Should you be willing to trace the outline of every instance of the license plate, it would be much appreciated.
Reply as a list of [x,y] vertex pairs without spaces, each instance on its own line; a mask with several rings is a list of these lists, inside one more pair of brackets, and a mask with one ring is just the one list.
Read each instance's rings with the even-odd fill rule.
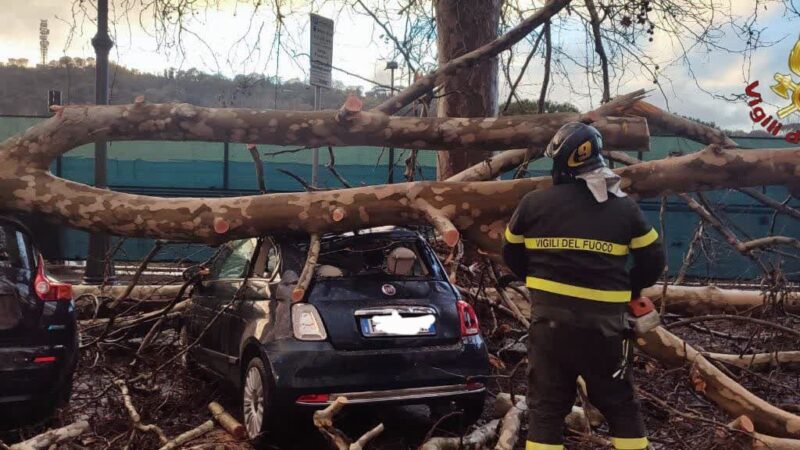
[[391,314],[383,315],[377,315],[359,318],[362,334],[366,337],[409,336],[423,336],[436,334],[436,329],[435,316],[431,314],[404,317],[395,311]]

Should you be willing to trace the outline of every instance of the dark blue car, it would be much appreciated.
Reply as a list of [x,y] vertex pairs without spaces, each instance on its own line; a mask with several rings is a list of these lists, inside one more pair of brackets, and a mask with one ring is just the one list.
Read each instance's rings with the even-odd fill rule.
[[293,302],[291,296],[306,260],[308,237],[285,236],[234,241],[224,245],[209,263],[210,274],[196,286],[181,335],[187,344],[199,340],[189,353],[189,363],[198,363],[233,383],[241,391],[245,426],[253,439],[281,424],[287,407],[297,410],[320,408],[345,395],[351,404],[401,403],[456,407],[463,411],[463,422],[473,423],[481,414],[485,393],[484,381],[489,372],[487,351],[472,306],[461,300],[431,248],[418,233],[406,229],[386,228],[323,237],[313,280],[303,302]]
[[24,225],[10,217],[0,216],[0,418],[3,425],[19,425],[49,416],[57,406],[63,405],[71,395],[72,378],[77,362],[78,334],[71,285],[54,280],[46,271],[44,260],[33,242],[33,238]]

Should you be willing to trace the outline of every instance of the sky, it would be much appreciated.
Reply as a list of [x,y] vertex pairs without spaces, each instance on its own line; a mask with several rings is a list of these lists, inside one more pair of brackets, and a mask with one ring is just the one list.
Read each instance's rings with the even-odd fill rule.
[[[194,68],[227,76],[255,72],[271,77],[277,73],[282,80],[308,77],[308,10],[335,19],[334,65],[365,78],[388,84],[390,75],[383,69],[387,59],[396,56],[391,42],[381,37],[382,33],[372,18],[357,9],[335,0],[286,0],[297,13],[286,16],[281,35],[281,47],[277,52],[275,12],[263,5],[254,15],[250,3],[239,0],[212,0],[213,6],[187,20],[180,50],[156,31],[152,17],[138,9],[139,0],[111,0],[114,45],[110,59],[120,64],[146,72],[159,73],[170,67],[182,69]],[[749,109],[744,102],[731,103],[717,97],[742,94],[748,82],[759,80],[764,101],[776,108],[787,103],[769,90],[776,72],[788,74],[787,57],[800,36],[800,21],[786,15],[781,2],[771,2],[757,11],[763,41],[774,43],[771,47],[758,49],[747,62],[739,49],[743,47],[730,26],[714,31],[723,45],[732,48],[733,52],[697,48],[690,50],[686,59],[667,65],[675,56],[684,52],[680,43],[657,30],[652,43],[645,43],[648,55],[664,63],[660,68],[659,85],[655,85],[647,73],[630,72],[613,80],[612,94],[623,93],[642,88],[650,90],[649,101],[674,112],[715,122],[723,127],[748,130],[754,127],[748,116]],[[0,0],[0,62],[12,58],[29,58],[32,64],[39,61],[39,20],[47,18],[50,30],[48,60],[65,56],[93,57],[90,40],[95,31],[93,2],[73,0]],[[599,89],[589,90],[584,82],[579,96],[556,80],[548,94],[551,100],[572,102],[584,110],[596,106],[600,96]],[[557,38],[567,53],[595,58],[583,36],[567,28]],[[537,98],[541,79],[541,60],[534,60],[524,77],[519,91],[523,97]],[[755,0],[706,0],[727,4],[734,14],[745,18],[752,13]],[[334,70],[333,78],[349,86],[356,85],[369,89],[372,84]],[[528,52],[531,42],[523,42],[514,49],[520,56]],[[500,98],[504,100],[510,87],[501,81]],[[516,58],[511,75],[520,70],[523,58]],[[394,27],[401,25],[388,15],[385,20]]]

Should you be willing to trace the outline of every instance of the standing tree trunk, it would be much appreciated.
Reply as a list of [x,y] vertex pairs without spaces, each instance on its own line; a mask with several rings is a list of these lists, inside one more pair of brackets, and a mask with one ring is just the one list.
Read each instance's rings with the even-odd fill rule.
[[[438,39],[438,58],[440,65],[486,44],[497,38],[501,6],[503,0],[434,0]],[[437,106],[438,117],[491,117],[497,115],[498,105],[498,59],[494,57],[483,61],[476,66],[459,72],[447,80]],[[438,152],[437,160],[437,179],[444,180],[491,156],[490,152],[456,151],[454,152]]]

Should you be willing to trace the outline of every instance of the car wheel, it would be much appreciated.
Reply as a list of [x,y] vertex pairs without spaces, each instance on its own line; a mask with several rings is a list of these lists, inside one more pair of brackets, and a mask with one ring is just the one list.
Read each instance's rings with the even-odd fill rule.
[[261,358],[256,357],[251,359],[245,371],[242,386],[242,402],[244,423],[249,439],[257,439],[263,435],[267,430],[269,414],[269,378],[267,369]]

